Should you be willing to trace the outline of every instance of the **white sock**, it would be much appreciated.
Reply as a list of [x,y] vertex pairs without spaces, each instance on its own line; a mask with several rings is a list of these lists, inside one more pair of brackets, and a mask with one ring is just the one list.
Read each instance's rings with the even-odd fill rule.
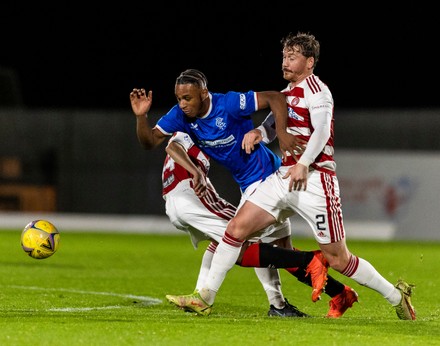
[[[361,285],[365,286],[374,290],[381,294],[388,302],[394,306],[398,304],[401,300],[401,295],[400,291],[395,288],[393,284],[392,284],[384,278],[381,275],[369,262],[361,258],[358,258],[359,263],[356,271],[349,277],[351,278]],[[356,259],[356,256],[352,256],[352,260],[351,261]]]
[[211,267],[209,271],[205,287],[200,290],[200,294],[207,304],[213,305],[215,297],[220,287],[224,280],[227,273],[235,264],[238,258],[243,242],[236,239],[225,233],[222,239],[218,245],[211,262]]
[[211,242],[205,251],[202,260],[197,281],[195,290],[199,291],[200,289],[204,287],[211,265],[212,259],[217,245],[216,244]]
[[282,309],[285,305],[285,300],[283,295],[281,291],[281,282],[278,270],[277,269],[261,268],[254,268],[257,276],[263,287],[267,295],[268,299],[270,305],[274,305],[278,309]]

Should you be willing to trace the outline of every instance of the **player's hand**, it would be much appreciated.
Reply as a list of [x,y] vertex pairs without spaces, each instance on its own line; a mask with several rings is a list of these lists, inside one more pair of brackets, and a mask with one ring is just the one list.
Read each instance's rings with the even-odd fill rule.
[[295,161],[298,161],[297,156],[303,153],[306,147],[307,142],[304,140],[294,135],[285,131],[281,133],[277,133],[279,145],[282,155],[283,160],[288,156],[288,152],[293,157]]
[[307,185],[308,167],[304,165],[297,163],[289,168],[285,175],[284,174],[283,179],[286,179],[290,177],[289,188],[289,193],[293,190],[297,191],[304,190],[304,192],[307,188]]
[[250,154],[254,149],[256,144],[260,143],[263,139],[263,137],[261,131],[257,129],[253,129],[246,133],[243,138],[242,143],[242,149],[244,149],[247,154]]
[[145,89],[141,88],[142,89],[138,89],[134,88],[130,94],[130,100],[132,108],[133,111],[136,116],[145,116],[149,111],[151,107],[152,103],[152,91],[150,90],[147,95]]
[[198,197],[204,197],[207,191],[207,181],[202,171],[201,171],[199,167],[196,174],[194,174],[192,179],[194,192],[195,192]]

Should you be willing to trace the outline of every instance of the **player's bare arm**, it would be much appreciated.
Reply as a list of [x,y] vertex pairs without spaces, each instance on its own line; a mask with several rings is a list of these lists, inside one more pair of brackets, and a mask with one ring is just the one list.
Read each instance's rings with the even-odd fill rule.
[[[242,143],[242,150],[243,148],[248,155],[255,149],[255,145],[259,144],[260,142],[264,141],[264,136],[259,128],[255,128],[246,133],[243,138]],[[302,154],[306,147],[307,142],[299,137],[292,135],[297,143],[293,144],[295,153],[294,159],[298,162],[296,155]]]
[[164,141],[167,136],[158,130],[151,127],[148,121],[148,113],[151,107],[152,103],[152,93],[151,89],[147,94],[144,88],[136,89],[135,87],[130,94],[130,100],[133,112],[136,117],[136,131],[139,143],[143,146],[144,149],[152,149],[160,145]]
[[208,184],[202,170],[192,161],[184,147],[180,144],[176,142],[172,141],[167,145],[166,150],[167,154],[177,163],[186,169],[192,176],[193,187],[194,191],[198,197],[203,197],[206,193],[207,186]]
[[295,148],[297,148],[298,144],[297,138],[291,134],[287,132],[287,121],[288,115],[286,102],[285,95],[280,92],[275,91],[257,92],[258,102],[258,109],[270,107],[274,117],[275,121],[275,127],[276,133],[278,140],[283,159],[289,153],[293,156],[295,156]]

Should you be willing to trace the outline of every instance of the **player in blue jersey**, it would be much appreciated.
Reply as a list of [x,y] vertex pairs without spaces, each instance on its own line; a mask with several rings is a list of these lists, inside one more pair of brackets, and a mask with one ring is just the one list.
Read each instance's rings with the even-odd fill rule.
[[[277,91],[256,92],[250,91],[242,93],[236,92],[229,92],[225,94],[207,92],[207,78],[199,71],[191,69],[183,72],[176,80],[175,93],[178,103],[166,114],[160,118],[155,127],[151,128],[146,120],[152,101],[152,90],[146,95],[144,89],[134,89],[130,96],[133,110],[142,115],[137,117],[137,131],[138,139],[145,149],[151,149],[158,146],[168,137],[178,131],[187,133],[198,147],[213,159],[230,170],[233,176],[243,191],[256,181],[263,180],[278,168],[281,163],[281,159],[264,145],[257,146],[252,153],[246,154],[241,147],[241,140],[246,133],[255,127],[251,117],[257,110],[269,108],[273,111],[278,130],[278,119],[283,119],[287,112],[284,95]],[[285,130],[277,134],[281,146],[284,139],[287,143],[292,137]],[[286,121],[282,120],[285,129]]]
[[[244,92],[210,93],[207,88],[207,78],[198,70],[190,69],[181,73],[175,81],[175,95],[178,103],[166,114],[161,117],[153,128],[149,125],[148,114],[152,104],[152,91],[147,92],[143,89],[133,89],[130,95],[132,109],[136,117],[136,131],[140,144],[146,149],[152,149],[160,145],[175,132],[179,131],[187,133],[198,147],[213,159],[227,168],[240,186],[242,196],[239,206],[251,195],[260,182],[277,170],[281,163],[279,158],[263,144],[258,144],[249,155],[242,148],[243,136],[254,127],[252,116],[257,110],[269,108],[274,115],[280,148],[283,153],[301,150],[301,143],[295,142],[292,136],[285,131],[286,127],[287,111],[285,96],[277,91],[256,92],[252,91]],[[306,264],[306,272],[312,284],[314,301],[319,299],[327,280],[327,263],[320,251],[291,251],[288,259],[292,267],[302,267]],[[253,236],[264,237],[274,236],[280,246],[291,248],[290,230],[290,222],[287,218],[283,222],[274,224],[258,232]],[[271,291],[278,292],[274,297],[283,296],[274,284],[280,282],[278,271],[267,268],[261,268],[257,274],[264,287],[271,287]],[[281,308],[284,302],[277,302]],[[201,187],[196,185],[195,190]],[[291,263],[296,260],[296,264]]]

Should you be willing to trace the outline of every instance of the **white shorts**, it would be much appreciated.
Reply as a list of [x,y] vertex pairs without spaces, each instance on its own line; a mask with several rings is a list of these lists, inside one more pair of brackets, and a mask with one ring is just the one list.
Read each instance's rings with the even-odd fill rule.
[[[163,197],[165,201],[165,211],[172,224],[178,229],[188,233],[194,248],[197,248],[199,242],[205,240],[213,240],[219,243],[225,232],[229,220],[222,218],[208,210],[199,199],[189,184],[189,179],[179,183],[173,190]],[[257,233],[248,241],[259,241],[267,243],[289,236],[291,232],[290,225],[290,221],[286,220],[285,222],[273,225],[264,230]]]
[[[276,240],[284,238],[291,235],[291,224],[289,219],[285,218],[279,222],[277,222],[270,226],[264,229],[253,234],[251,238],[248,239],[248,241],[253,242],[257,242],[270,243]],[[243,205],[245,201],[249,199],[249,198],[261,184],[261,180],[252,184],[244,191],[242,191],[241,199],[239,203],[238,209]]]
[[293,215],[298,214],[304,218],[311,227],[316,241],[321,244],[327,244],[339,241],[345,237],[341,205],[339,185],[336,175],[332,175],[314,170],[308,173],[307,191],[288,191],[290,178],[284,179],[282,178],[286,173],[289,167],[282,166],[279,170],[270,176],[263,182],[258,187],[248,200],[274,216],[277,222],[281,222]]

